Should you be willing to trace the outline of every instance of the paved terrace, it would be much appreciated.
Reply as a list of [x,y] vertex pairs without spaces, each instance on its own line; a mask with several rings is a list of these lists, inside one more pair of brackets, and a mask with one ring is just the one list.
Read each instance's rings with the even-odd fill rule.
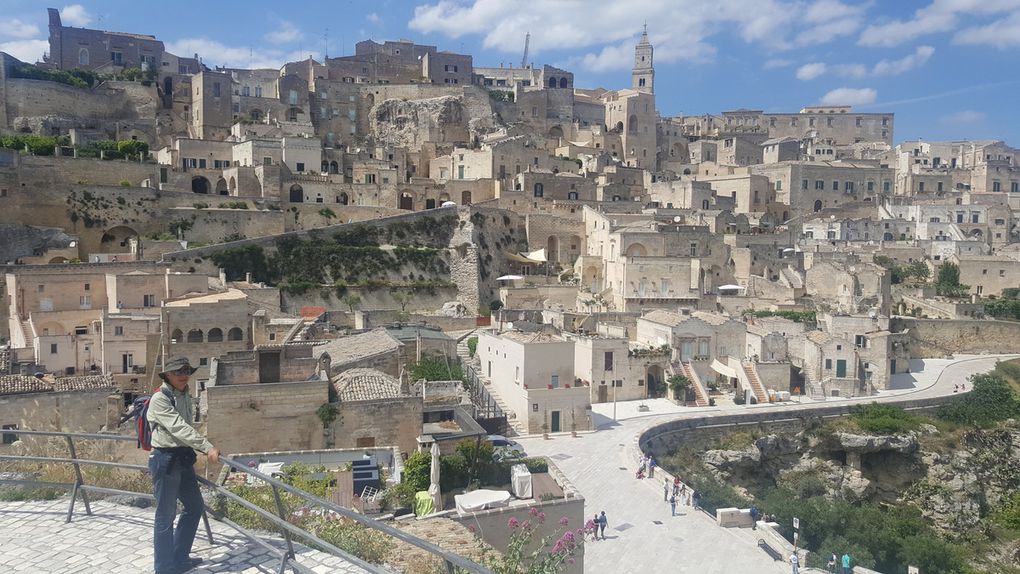
[[[714,517],[687,507],[678,507],[678,516],[671,517],[669,505],[662,500],[662,479],[635,480],[638,452],[637,439],[648,428],[670,421],[685,419],[708,419],[745,413],[750,416],[765,409],[787,412],[792,416],[808,415],[814,409],[865,402],[894,402],[952,395],[954,385],[965,382],[969,375],[990,371],[998,360],[1018,357],[1010,356],[971,356],[948,360],[944,359],[912,361],[910,374],[896,375],[893,381],[894,390],[858,399],[795,402],[772,405],[701,407],[679,407],[664,399],[618,403],[615,409],[612,403],[592,405],[597,431],[572,437],[568,433],[552,435],[548,441],[539,436],[517,438],[530,455],[550,456],[585,498],[588,517],[605,510],[609,523],[606,532],[608,540],[588,543],[585,550],[585,568],[587,572],[638,573],[675,572],[697,574],[769,573],[790,572],[790,567],[784,562],[775,562],[756,546],[758,537],[749,529],[724,529],[716,526]],[[648,407],[648,411],[639,410],[641,403]]]
[[[152,534],[153,510],[121,505],[102,501],[92,502],[93,516],[86,516],[81,504],[76,505],[76,515],[70,524],[65,523],[68,498],[58,500],[5,503],[0,506],[0,572],[34,574],[54,573],[67,574],[87,573],[128,574],[152,572]],[[192,570],[195,574],[216,573],[277,573],[280,559],[262,547],[255,545],[232,529],[214,520],[210,520],[215,545],[210,545],[200,524],[192,555],[202,557],[204,561],[200,568]],[[309,549],[295,543],[296,561],[308,571],[316,573],[359,574],[368,572],[330,554]],[[285,548],[284,542],[279,539],[267,539],[278,548]]]

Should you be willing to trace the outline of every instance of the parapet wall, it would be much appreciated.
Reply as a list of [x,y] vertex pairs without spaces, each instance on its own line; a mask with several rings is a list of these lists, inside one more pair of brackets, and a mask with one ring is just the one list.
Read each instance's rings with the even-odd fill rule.
[[898,317],[891,320],[890,330],[896,332],[908,331],[910,338],[910,355],[915,358],[928,358],[943,357],[950,354],[1015,353],[1020,346],[1020,322],[1015,322],[992,320],[963,320],[923,319]]

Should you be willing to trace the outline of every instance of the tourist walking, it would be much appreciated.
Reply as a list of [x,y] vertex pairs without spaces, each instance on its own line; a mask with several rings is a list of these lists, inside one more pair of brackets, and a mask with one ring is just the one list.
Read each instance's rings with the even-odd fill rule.
[[750,508],[749,512],[752,522],[752,530],[756,530],[756,526],[758,519],[760,515],[759,510],[756,505],[752,504],[751,508]]
[[670,483],[668,478],[665,478],[664,481],[663,489],[664,501],[667,501],[669,497],[670,487]]
[[607,526],[608,521],[606,516],[605,511],[601,511],[600,515],[598,518],[598,527],[601,534],[602,539],[605,540],[605,536],[604,532]]
[[[195,371],[186,358],[168,362],[159,376],[164,382],[149,400],[146,417],[150,426],[153,451],[149,458],[148,466],[153,482],[156,505],[153,540],[154,548],[154,566],[156,574],[178,574],[196,567],[202,559],[189,557],[204,505],[195,470],[196,450],[206,454],[211,463],[219,462],[220,451],[193,427],[194,407],[188,384],[190,377]],[[175,531],[174,524],[179,499],[183,508]]]
[[799,574],[799,558],[795,550],[789,557],[789,562],[791,566],[792,570],[792,574]]
[[656,464],[655,459],[649,455],[648,462],[648,478],[654,478],[654,471]]
[[671,514],[672,516],[676,516],[676,505],[677,501],[675,496],[670,496],[669,501],[671,508]]
[[837,557],[835,553],[831,553],[830,558],[827,564],[827,571],[831,574],[836,574],[837,561]]
[[681,483],[680,488],[679,496],[682,504],[690,506],[690,494],[687,489],[686,485],[682,484]]
[[700,493],[696,490],[692,489],[691,499],[693,508],[696,510],[699,509],[700,497]]
[[843,574],[852,574],[851,562],[851,558],[848,553],[844,553],[841,560]]
[[673,495],[679,497],[680,493],[680,479],[677,477],[675,477],[673,483]]

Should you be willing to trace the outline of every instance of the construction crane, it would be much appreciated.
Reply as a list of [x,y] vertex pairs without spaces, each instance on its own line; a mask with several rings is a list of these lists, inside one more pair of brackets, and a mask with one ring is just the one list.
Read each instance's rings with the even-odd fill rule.
[[528,57],[530,38],[530,31],[526,36],[523,55],[520,68],[528,68]]

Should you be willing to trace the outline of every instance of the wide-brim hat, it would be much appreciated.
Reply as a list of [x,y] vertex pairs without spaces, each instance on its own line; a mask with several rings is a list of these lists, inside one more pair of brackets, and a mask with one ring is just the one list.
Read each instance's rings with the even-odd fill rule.
[[197,369],[191,365],[187,358],[178,358],[166,363],[162,370],[158,373],[160,377],[165,379],[165,373],[177,372],[189,375],[193,374]]

